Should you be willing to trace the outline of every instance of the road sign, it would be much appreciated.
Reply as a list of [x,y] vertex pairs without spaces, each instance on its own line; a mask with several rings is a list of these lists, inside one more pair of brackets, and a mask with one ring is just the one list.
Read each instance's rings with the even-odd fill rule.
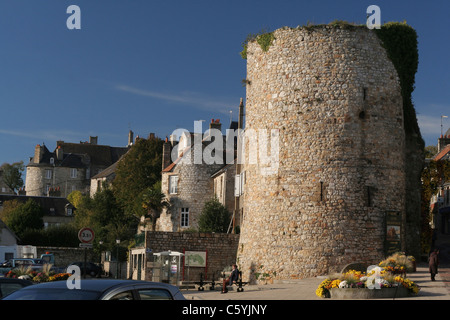
[[78,235],[79,240],[83,243],[90,243],[94,240],[95,234],[94,236],[94,231],[90,228],[89,228],[86,227],[79,230]]
[[91,243],[79,243],[79,247],[82,248],[93,248],[93,244]]

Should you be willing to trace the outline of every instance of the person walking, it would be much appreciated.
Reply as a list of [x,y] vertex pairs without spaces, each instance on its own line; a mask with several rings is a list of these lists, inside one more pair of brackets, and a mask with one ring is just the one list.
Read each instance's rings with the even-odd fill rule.
[[430,253],[429,258],[429,271],[431,275],[431,280],[434,281],[435,281],[435,275],[438,274],[439,256],[439,250],[437,249],[435,249]]

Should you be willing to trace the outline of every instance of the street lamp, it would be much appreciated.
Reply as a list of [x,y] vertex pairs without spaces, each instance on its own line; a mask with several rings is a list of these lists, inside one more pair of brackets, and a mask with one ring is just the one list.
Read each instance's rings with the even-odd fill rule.
[[119,251],[120,239],[116,239],[117,248],[116,265],[116,279],[120,278],[118,277],[119,273]]
[[99,243],[99,249],[100,253],[99,258],[99,265],[101,269],[99,276],[100,278],[103,270],[102,261],[102,249],[103,241],[100,240]]
[[448,118],[448,116],[442,115],[441,116],[441,138],[443,135],[443,120],[442,122],[443,118]]

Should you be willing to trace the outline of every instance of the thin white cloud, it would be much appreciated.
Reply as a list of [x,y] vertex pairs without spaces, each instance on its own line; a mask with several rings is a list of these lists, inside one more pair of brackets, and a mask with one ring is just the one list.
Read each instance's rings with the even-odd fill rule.
[[[419,127],[421,131],[422,135],[433,135],[437,137],[440,136],[441,132],[441,117],[440,115],[436,116],[433,116],[420,114],[417,116]],[[449,118],[444,118],[442,122],[443,126],[443,130],[444,132],[448,129],[450,121],[449,122],[450,117],[450,111],[448,115]]]
[[201,94],[197,93],[189,92],[178,93],[172,94],[163,93],[147,90],[139,89],[124,85],[118,85],[114,88],[121,91],[126,92],[137,95],[149,97],[169,102],[177,103],[187,105],[203,110],[213,111],[225,114],[229,114],[230,110],[236,109],[239,104],[239,100],[237,103],[230,103],[222,101],[218,99]]
[[[44,141],[51,141],[53,144],[60,140],[70,142],[77,142],[81,140],[88,140],[90,136],[94,136],[93,134],[85,132],[80,132],[65,130],[56,130],[51,132],[46,130],[28,131],[11,130],[5,129],[0,129],[0,134],[12,136],[25,138],[34,140],[36,143],[40,143]],[[109,137],[119,137],[119,134],[103,133],[95,134],[95,136],[99,136],[99,138],[108,136]]]

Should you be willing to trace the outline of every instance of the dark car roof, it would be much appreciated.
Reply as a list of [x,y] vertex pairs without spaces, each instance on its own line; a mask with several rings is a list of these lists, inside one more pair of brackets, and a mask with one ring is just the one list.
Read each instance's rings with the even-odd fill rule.
[[[135,286],[142,285],[147,285],[151,284],[156,288],[162,288],[168,290],[174,296],[179,292],[178,288],[172,285],[164,283],[156,282],[133,280],[107,279],[81,279],[80,282],[80,290],[87,291],[92,291],[102,293],[108,290],[112,289],[126,285],[131,285]],[[22,290],[51,289],[67,289],[67,281],[55,281],[37,284],[32,286],[23,288]]]
[[13,278],[5,277],[0,277],[0,282],[6,283],[4,282],[13,283],[19,283],[27,285],[32,285],[33,283],[32,281],[24,279]]

